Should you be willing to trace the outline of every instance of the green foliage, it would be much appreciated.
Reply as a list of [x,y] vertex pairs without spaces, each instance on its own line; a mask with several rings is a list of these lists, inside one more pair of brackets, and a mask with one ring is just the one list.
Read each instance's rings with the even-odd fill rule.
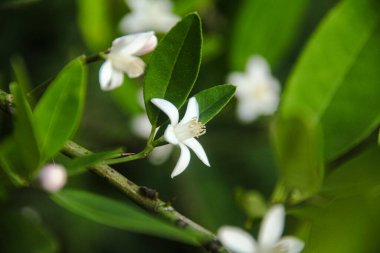
[[80,157],[75,158],[69,161],[65,166],[69,175],[76,175],[85,172],[89,168],[97,164],[102,163],[106,160],[116,158],[121,156],[124,150],[120,149],[116,149],[116,150],[107,151],[95,153]]
[[305,8],[309,2],[305,0],[291,0],[287,1],[267,0],[245,0],[240,7],[240,11],[236,19],[234,28],[232,46],[230,57],[232,68],[238,70],[243,70],[250,55],[258,54],[263,56],[272,64],[278,64],[283,58],[291,46],[291,43],[295,40],[297,31],[301,23]]
[[[57,243],[52,235],[43,225],[38,223],[38,221],[29,219],[20,213],[14,210],[1,213],[0,224],[0,231],[2,243],[0,245],[0,251],[10,253],[22,252],[41,253],[52,253],[57,252],[58,248]],[[22,238],[22,241],[19,240]]]
[[16,106],[16,110],[14,118],[14,130],[11,136],[2,143],[0,147],[0,163],[12,180],[17,185],[23,185],[34,176],[34,173],[38,168],[40,161],[40,151],[35,131],[33,114],[24,94],[20,87],[15,82],[11,86],[12,94],[14,98],[14,102]]
[[36,122],[36,127],[40,142],[42,160],[48,159],[56,154],[64,144],[75,132],[79,124],[84,104],[86,85],[86,71],[81,59],[76,59],[67,65],[50,85],[37,105],[34,111]]
[[218,114],[226,105],[234,95],[236,87],[232,85],[219,85],[202,91],[196,94],[195,97],[199,105],[199,121],[205,124]]
[[293,117],[291,118],[278,118],[275,123],[273,134],[274,145],[277,152],[278,161],[282,176],[283,181],[287,192],[291,193],[291,201],[297,202],[311,196],[317,193],[323,181],[324,171],[322,145],[322,138],[318,123],[304,117]]
[[379,7],[376,1],[366,0],[362,1],[348,0],[341,3],[327,16],[312,37],[301,57],[288,83],[283,100],[281,115],[293,115],[302,112],[312,116],[317,121],[321,121],[325,141],[324,146],[326,160],[330,161],[349,149],[369,134],[380,121],[380,115],[373,108],[380,108],[380,87],[376,73],[380,62],[379,52],[378,48],[380,35],[379,24],[380,20]]
[[81,30],[83,38],[89,48],[95,51],[103,50],[107,49],[110,45],[115,33],[112,29],[113,25],[111,21],[110,13],[109,8],[112,8],[109,6],[110,0],[77,0],[78,12],[78,17],[79,27]]
[[119,202],[114,200],[91,193],[77,190],[65,190],[52,196],[52,198],[56,203],[73,212],[84,217],[104,225],[136,232],[149,234],[169,239],[182,241],[187,243],[194,244],[196,241],[183,231],[167,224],[145,213],[141,210],[126,203]]
[[184,104],[193,86],[198,74],[201,58],[202,37],[201,30],[201,23],[198,15],[195,13],[187,16],[179,22],[169,31],[156,48],[150,59],[144,82],[144,99],[147,112],[149,119],[153,126],[159,126],[167,119],[163,117],[159,120],[159,110],[149,102],[153,98],[163,98],[173,103],[178,109]]

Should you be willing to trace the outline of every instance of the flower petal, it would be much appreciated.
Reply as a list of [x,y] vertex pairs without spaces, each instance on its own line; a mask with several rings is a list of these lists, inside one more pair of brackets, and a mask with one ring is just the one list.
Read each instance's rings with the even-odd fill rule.
[[152,164],[157,165],[163,164],[166,160],[167,161],[173,149],[173,146],[171,145],[166,145],[162,146],[159,146],[154,148],[152,152],[149,154],[148,159]]
[[108,55],[108,59],[112,62],[113,67],[119,71],[124,72],[130,77],[128,78],[135,78],[141,76],[144,72],[145,68],[145,64],[143,60],[142,61],[139,57],[128,55],[124,55],[117,53],[111,53]]
[[229,250],[236,253],[252,253],[256,252],[256,242],[252,236],[250,234],[243,230],[237,227],[229,226],[223,226],[218,230],[217,235],[218,238],[225,247]]
[[176,145],[180,144],[179,143],[179,141],[177,137],[176,136],[173,125],[168,125],[167,129],[166,129],[164,134],[165,140],[169,143]]
[[270,71],[270,67],[268,63],[264,57],[257,55],[249,58],[247,65],[247,69],[246,69],[249,75],[252,76],[260,77],[271,76]]
[[210,167],[210,165],[206,154],[201,144],[194,138],[190,138],[183,141],[184,144],[194,151],[194,152],[197,156],[203,163],[209,167]]
[[111,90],[116,88],[120,86],[123,82],[124,78],[123,73],[117,70],[112,68],[112,64],[110,60],[106,60],[102,65],[99,71],[99,79],[100,85],[102,90]]
[[195,97],[193,97],[189,99],[186,111],[184,116],[180,122],[180,125],[182,122],[182,124],[186,123],[190,121],[194,118],[196,118],[196,120],[198,120],[199,114],[199,106],[197,101]]
[[279,252],[290,253],[297,253],[301,252],[304,247],[304,242],[303,242],[297,238],[292,236],[288,236],[284,237],[277,243],[275,248],[279,250]]
[[170,102],[164,99],[156,98],[150,99],[152,100],[150,101],[166,114],[169,118],[172,125],[174,126],[178,124],[179,116],[179,114],[177,108]]
[[275,245],[279,240],[282,234],[284,228],[285,210],[283,206],[278,204],[270,208],[266,214],[262,222],[258,238],[258,242],[261,247],[271,247]]
[[181,153],[178,161],[171,175],[172,178],[178,175],[184,171],[187,167],[190,161],[190,152],[188,148],[183,144],[180,143],[179,145],[181,150]]
[[120,53],[124,55],[133,55],[137,56],[145,54],[150,52],[156,48],[157,42],[157,38],[154,33],[154,31],[148,31],[150,32],[145,32],[132,34],[128,35],[118,38],[113,41],[112,46],[111,53]]

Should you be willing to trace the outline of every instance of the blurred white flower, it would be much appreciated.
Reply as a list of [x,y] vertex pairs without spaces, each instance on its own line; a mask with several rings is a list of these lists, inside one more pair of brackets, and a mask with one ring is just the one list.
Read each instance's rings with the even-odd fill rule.
[[281,238],[284,227],[285,211],[282,205],[278,204],[273,206],[267,213],[264,218],[259,232],[258,241],[257,241],[247,232],[237,227],[228,226],[224,226],[219,229],[217,235],[222,244],[229,250],[235,253],[299,253],[304,247],[304,243],[296,237],[288,236]]
[[157,39],[153,31],[149,32],[132,34],[115,39],[112,44],[110,51],[106,56],[107,60],[102,65],[100,69],[99,76],[100,85],[103,90],[111,90],[120,86],[124,80],[124,72],[131,78],[136,78],[143,74],[145,68],[145,64],[142,59],[137,57],[146,54],[154,50],[157,44]]
[[63,188],[66,183],[67,179],[67,174],[66,170],[62,165],[56,164],[48,164],[42,168],[38,177],[39,182],[42,189],[49,192],[57,192],[62,188]]
[[170,123],[165,131],[164,137],[167,142],[174,145],[178,145],[181,149],[181,153],[178,161],[171,175],[172,178],[178,175],[184,171],[190,162],[190,153],[189,148],[193,150],[198,157],[205,165],[210,166],[206,153],[201,145],[194,137],[198,137],[202,135],[206,132],[205,126],[200,122],[198,122],[199,114],[199,107],[195,97],[189,99],[186,113],[179,123],[179,113],[176,107],[170,102],[166,100],[157,98],[151,99],[151,102],[166,114],[170,118]]
[[276,79],[271,75],[270,68],[266,60],[260,56],[253,56],[248,61],[246,68],[246,72],[232,72],[228,77],[228,82],[237,86],[236,95],[238,100],[237,111],[238,118],[244,123],[248,123],[253,121],[261,115],[271,115],[276,111],[279,103],[280,95],[280,85],[277,79]]
[[168,31],[178,22],[180,18],[172,12],[172,5],[170,0],[127,0],[127,5],[131,8],[131,13],[129,13],[121,20],[120,25],[120,29],[125,33],[146,31],[147,30],[152,30],[164,33]]
[[[146,139],[148,139],[151,131],[151,125],[149,120],[145,113],[140,115],[136,116],[132,119],[131,126],[133,132],[140,137]],[[149,154],[148,159],[151,163],[155,165],[159,165],[165,162],[169,157],[172,151],[173,147],[170,145],[165,145],[163,146],[159,146],[154,148],[152,152]]]

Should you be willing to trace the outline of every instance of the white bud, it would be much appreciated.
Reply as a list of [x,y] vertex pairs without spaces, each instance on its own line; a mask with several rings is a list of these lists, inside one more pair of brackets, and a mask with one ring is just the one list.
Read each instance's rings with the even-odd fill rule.
[[38,179],[42,189],[49,192],[56,192],[60,190],[66,184],[67,178],[67,174],[66,170],[62,165],[54,164],[49,164],[42,168],[40,172]]

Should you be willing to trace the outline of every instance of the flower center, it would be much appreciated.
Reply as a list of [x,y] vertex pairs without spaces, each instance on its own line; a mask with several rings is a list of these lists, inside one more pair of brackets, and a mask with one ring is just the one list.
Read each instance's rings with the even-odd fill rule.
[[197,137],[198,137],[206,133],[206,126],[200,122],[198,122],[196,118],[193,118],[192,120],[183,124],[179,124],[174,127],[174,131],[176,136],[178,140],[183,141],[190,138]]

